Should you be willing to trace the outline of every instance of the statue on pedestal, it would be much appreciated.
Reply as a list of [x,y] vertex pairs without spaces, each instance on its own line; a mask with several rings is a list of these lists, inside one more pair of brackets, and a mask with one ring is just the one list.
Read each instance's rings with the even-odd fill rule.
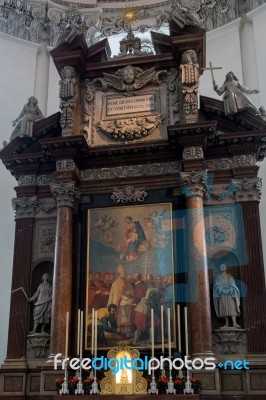
[[253,90],[246,88],[248,87],[243,86],[239,83],[238,79],[232,71],[227,73],[225,81],[223,85],[219,88],[215,80],[213,80],[213,87],[218,95],[223,95],[224,109],[225,115],[229,115],[234,114],[246,108],[251,109],[255,115],[260,115],[259,111],[252,102],[246,94],[256,94],[260,92],[257,89]]
[[229,316],[232,319],[234,328],[242,328],[236,323],[236,319],[240,314],[240,292],[238,288],[232,275],[226,272],[226,265],[221,264],[219,273],[214,280],[213,293],[215,311],[218,318],[225,318],[226,324],[221,328],[229,328]]
[[42,283],[38,286],[37,290],[33,296],[27,300],[30,302],[35,301],[34,306],[33,318],[34,320],[34,327],[30,334],[37,333],[38,324],[42,324],[41,332],[44,333],[45,325],[49,324],[49,320],[51,315],[52,291],[52,286],[49,282],[49,274],[45,273],[42,277]]
[[32,137],[33,130],[33,126],[34,122],[44,118],[43,114],[38,106],[38,101],[36,97],[30,96],[28,101],[24,106],[21,112],[17,118],[11,123],[15,128],[11,135],[10,140],[12,140],[18,137],[28,136]]

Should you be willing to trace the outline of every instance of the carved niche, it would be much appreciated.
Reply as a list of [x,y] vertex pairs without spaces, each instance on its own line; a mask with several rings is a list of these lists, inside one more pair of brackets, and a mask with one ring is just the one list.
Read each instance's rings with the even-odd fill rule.
[[156,71],[154,67],[147,69],[143,69],[129,65],[112,74],[104,72],[102,76],[92,80],[87,79],[82,82],[81,91],[82,119],[82,132],[87,135],[88,144],[92,146],[98,146],[112,144],[115,142],[119,143],[167,139],[167,125],[175,123],[178,119],[178,89],[175,82],[178,74],[175,69],[168,71],[164,70]]

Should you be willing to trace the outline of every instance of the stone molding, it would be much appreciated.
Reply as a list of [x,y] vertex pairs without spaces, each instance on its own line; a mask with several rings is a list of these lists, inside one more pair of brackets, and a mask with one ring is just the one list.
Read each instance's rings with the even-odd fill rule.
[[36,184],[36,175],[32,174],[28,175],[20,175],[18,178],[18,186],[32,186]]
[[254,178],[250,178],[250,179],[245,178],[241,180],[232,180],[232,183],[238,185],[238,189],[235,194],[235,200],[238,202],[256,201],[260,201],[261,196],[262,192],[262,179],[258,177]]
[[52,175],[45,174],[36,176],[35,174],[30,174],[28,175],[19,175],[17,180],[18,182],[18,186],[35,186],[33,185],[42,186],[49,185],[53,180],[53,179]]
[[126,167],[122,166],[110,168],[104,168],[85,170],[81,171],[81,181],[105,180],[109,179],[129,177],[148,176],[158,175],[173,174],[177,174],[180,170],[180,163],[176,162],[169,162],[167,163],[157,163],[142,165],[131,165]]
[[182,194],[186,197],[188,198],[197,196],[206,198],[207,194],[206,186],[207,184],[207,171],[203,171],[197,172],[194,171],[190,172],[182,172],[180,173]]
[[62,183],[58,184],[54,183],[50,184],[51,191],[54,197],[57,204],[57,207],[65,206],[69,207],[74,208],[75,204],[79,199],[80,197],[80,193],[75,186],[75,182],[71,182],[67,183]]
[[13,198],[12,201],[12,206],[15,211],[15,219],[30,218],[34,218],[38,204],[38,201],[37,196],[32,197]]
[[[113,2],[111,8],[104,8],[109,4],[98,0],[95,5],[81,2],[76,4],[61,0],[55,0],[48,4],[43,0],[36,2],[30,1],[2,0],[0,7],[0,31],[9,35],[32,42],[39,43],[45,42],[54,47],[58,38],[62,33],[70,20],[76,17],[80,26],[79,28],[86,38],[88,45],[92,45],[100,39],[119,33],[128,32],[130,26],[121,20],[121,11],[125,6],[125,1]],[[181,2],[174,2],[165,1],[159,2],[153,1],[141,2],[141,6],[135,5],[139,12],[139,18],[138,23],[134,23],[134,30],[138,32],[144,32],[154,28],[158,30],[165,27],[174,9],[179,11],[181,5],[189,11],[201,27],[210,30],[220,27],[240,17],[244,14],[264,4],[264,0],[251,0],[247,2],[240,0],[229,0],[222,2],[218,0],[211,0],[204,2],[197,0]]]
[[256,165],[256,155],[254,154],[247,154],[249,155],[245,155],[233,156],[233,158],[225,158],[206,160],[205,164],[207,169],[210,170],[228,170],[234,168],[239,168],[252,166]]

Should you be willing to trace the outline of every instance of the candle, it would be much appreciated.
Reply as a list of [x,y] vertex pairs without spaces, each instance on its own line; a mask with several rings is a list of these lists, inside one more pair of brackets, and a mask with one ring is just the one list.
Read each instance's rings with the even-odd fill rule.
[[78,325],[77,332],[77,355],[79,354],[80,348],[80,309],[78,309],[78,322],[77,327]]
[[91,353],[93,357],[94,347],[94,331],[95,327],[94,329],[95,324],[94,326],[95,320],[94,322],[95,316],[95,310],[93,307],[92,312],[92,323],[91,330],[92,334],[91,343]]
[[151,309],[151,338],[152,354],[152,358],[154,358],[154,311],[155,310]]
[[68,348],[69,332],[69,312],[66,312],[66,329],[65,344],[65,359],[68,355]]
[[181,351],[181,326],[180,309],[180,304],[178,304],[177,307],[177,315],[178,331],[178,349],[180,353]]
[[185,319],[185,344],[186,352],[186,356],[188,356],[188,320],[187,311],[187,307],[184,307]]
[[169,353],[169,357],[171,360],[171,332],[170,317],[170,308],[167,309],[168,323],[168,339]]
[[95,345],[94,352],[95,354],[94,355],[96,359],[97,355],[97,309],[95,312]]
[[164,308],[162,304],[161,307],[161,329],[162,345],[162,353],[164,353]]
[[80,350],[79,355],[80,353],[80,357],[82,360],[83,346],[83,311],[81,311],[80,314]]

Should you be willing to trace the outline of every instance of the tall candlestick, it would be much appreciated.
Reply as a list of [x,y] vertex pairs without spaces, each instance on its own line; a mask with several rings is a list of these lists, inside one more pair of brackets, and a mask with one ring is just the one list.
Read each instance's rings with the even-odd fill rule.
[[185,345],[186,351],[186,355],[187,357],[189,353],[188,352],[188,322],[187,307],[184,307],[185,324]]
[[91,353],[93,357],[94,351],[94,331],[95,327],[94,329],[95,319],[94,321],[95,317],[95,310],[93,307],[92,312],[92,324],[91,329],[92,333],[91,344]]
[[94,352],[95,354],[94,355],[96,359],[97,355],[97,309],[95,312],[95,347]]
[[152,358],[154,358],[154,311],[155,310],[151,309],[151,338],[152,354]]
[[79,353],[80,351],[80,309],[78,309],[78,313],[77,318],[78,316],[77,332],[77,355],[81,353]]
[[162,351],[164,354],[164,308],[162,304],[161,307],[161,329],[162,345]]
[[178,332],[178,349],[181,354],[181,327],[180,308],[180,304],[178,304],[177,307],[177,316]]
[[80,314],[80,350],[79,355],[80,353],[80,357],[82,360],[83,346],[83,311],[81,311]]
[[170,314],[170,308],[167,309],[168,323],[168,339],[169,355],[170,360],[171,358],[171,329]]
[[65,359],[68,355],[68,348],[69,332],[69,312],[66,312],[66,329],[65,344]]

